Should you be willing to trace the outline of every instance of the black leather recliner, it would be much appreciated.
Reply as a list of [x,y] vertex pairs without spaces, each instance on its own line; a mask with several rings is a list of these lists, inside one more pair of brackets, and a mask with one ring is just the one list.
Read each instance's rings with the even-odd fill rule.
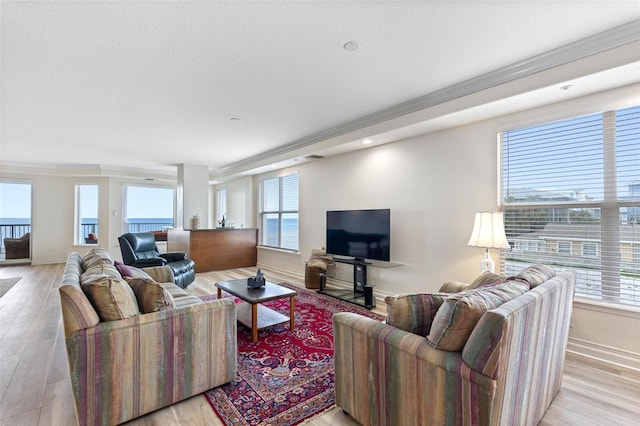
[[176,252],[160,253],[156,245],[154,234],[150,232],[145,232],[141,233],[128,233],[121,235],[118,239],[124,264],[141,268],[145,267],[160,266],[168,265],[173,271],[175,284],[183,288],[185,288],[195,280],[195,265],[194,261],[186,257],[186,253],[182,252]]

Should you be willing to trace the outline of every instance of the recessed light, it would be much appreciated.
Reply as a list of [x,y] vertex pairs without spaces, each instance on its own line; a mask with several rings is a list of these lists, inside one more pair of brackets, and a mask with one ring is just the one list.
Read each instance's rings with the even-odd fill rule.
[[372,143],[372,140],[370,139],[366,139],[362,141],[363,144],[368,145]]
[[354,51],[359,49],[359,45],[357,41],[348,41],[343,45],[343,49],[347,51]]

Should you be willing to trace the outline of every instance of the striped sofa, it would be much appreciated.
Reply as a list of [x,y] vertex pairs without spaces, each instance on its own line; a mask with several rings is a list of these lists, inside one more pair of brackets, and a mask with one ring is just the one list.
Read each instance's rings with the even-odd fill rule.
[[174,284],[171,268],[165,266],[141,269],[125,266],[119,269],[104,249],[94,248],[85,257],[73,252],[68,257],[61,285],[59,289],[65,333],[69,370],[79,425],[116,425],[234,380],[237,366],[236,313],[234,303],[228,300],[203,301]]
[[437,293],[387,298],[388,313],[387,324],[351,313],[337,313],[333,318],[335,357],[336,404],[362,425],[537,425],[560,388],[571,314],[576,276],[574,271],[566,270],[557,274],[550,266],[537,265],[523,270],[519,275],[476,287],[447,283],[441,291],[464,290],[459,293]]

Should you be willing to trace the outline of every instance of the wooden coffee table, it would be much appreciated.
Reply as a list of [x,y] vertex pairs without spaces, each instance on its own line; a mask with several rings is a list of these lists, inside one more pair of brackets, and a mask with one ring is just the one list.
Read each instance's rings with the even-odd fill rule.
[[[267,281],[263,287],[253,289],[248,287],[246,279],[235,280],[216,283],[218,299],[222,298],[222,290],[241,299],[248,303],[241,303],[236,305],[237,317],[238,321],[251,329],[252,335],[252,341],[256,342],[258,338],[258,330],[274,325],[289,321],[291,330],[293,330],[295,325],[294,320],[294,299],[297,294],[296,291]],[[260,303],[288,297],[290,300],[290,313],[288,317],[265,306]]]

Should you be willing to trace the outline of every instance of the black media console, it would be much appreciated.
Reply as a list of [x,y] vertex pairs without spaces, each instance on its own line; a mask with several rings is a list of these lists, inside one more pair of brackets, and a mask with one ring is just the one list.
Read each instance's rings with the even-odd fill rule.
[[326,281],[326,276],[321,281],[321,287],[318,293],[328,295],[336,298],[345,301],[371,309],[375,307],[375,299],[373,296],[373,287],[367,285],[367,265],[373,264],[362,259],[348,259],[334,258],[335,262],[353,265],[353,290],[335,289],[329,289],[325,287]]

